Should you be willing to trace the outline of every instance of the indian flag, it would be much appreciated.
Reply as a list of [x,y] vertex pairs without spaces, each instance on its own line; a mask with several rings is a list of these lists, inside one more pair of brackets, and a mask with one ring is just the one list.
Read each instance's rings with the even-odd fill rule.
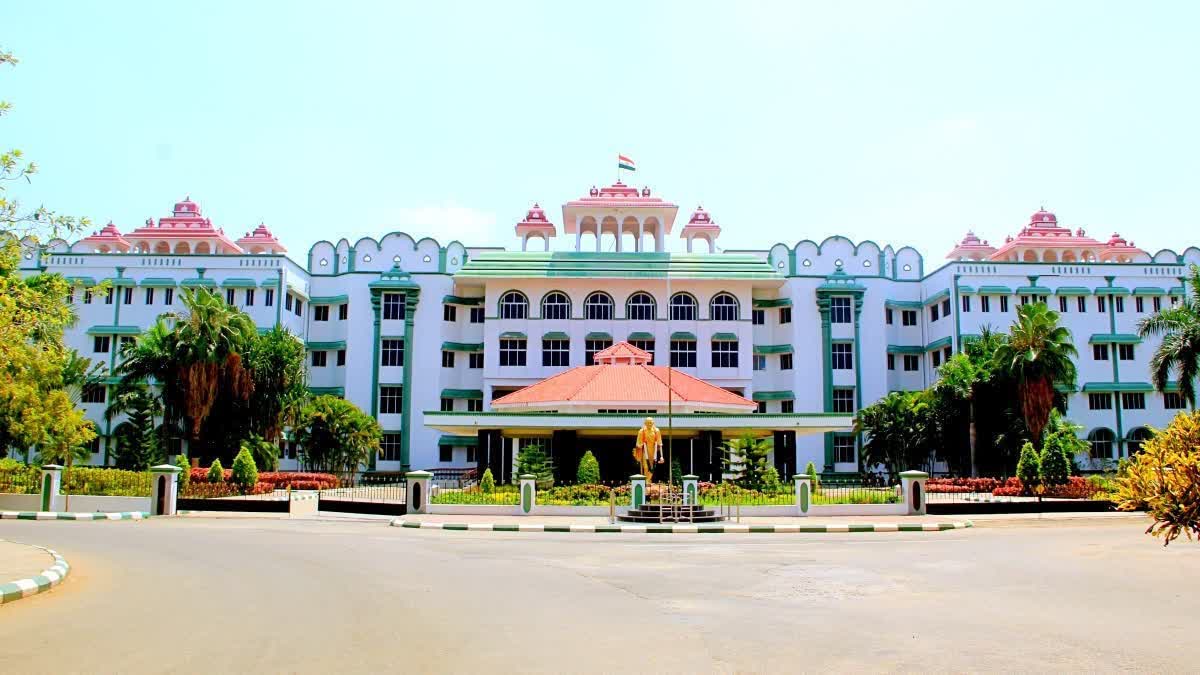
[[636,171],[634,160],[626,156],[622,155],[618,155],[618,165],[619,169],[623,169],[631,171]]

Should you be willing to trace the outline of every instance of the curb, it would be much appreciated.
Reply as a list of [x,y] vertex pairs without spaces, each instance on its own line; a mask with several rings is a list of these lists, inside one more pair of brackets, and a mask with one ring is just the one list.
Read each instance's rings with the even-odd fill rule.
[[[71,567],[66,560],[56,552],[47,548],[30,544],[22,544],[45,551],[53,557],[54,563],[51,567],[43,571],[38,575],[5,583],[0,583],[0,606],[26,597],[47,591],[62,582],[69,573]],[[8,542],[16,544],[20,542]]]
[[62,520],[81,521],[120,520],[141,520],[151,517],[148,512],[115,512],[107,513],[103,512],[87,513],[53,512],[26,512],[4,511],[0,513],[0,519],[33,520]]
[[735,524],[717,525],[572,525],[460,523],[417,521],[395,519],[390,522],[392,527],[462,531],[577,533],[668,534],[786,534],[901,532],[931,532],[969,528],[973,527],[972,521],[959,521],[940,523],[909,523],[801,525],[739,525]]

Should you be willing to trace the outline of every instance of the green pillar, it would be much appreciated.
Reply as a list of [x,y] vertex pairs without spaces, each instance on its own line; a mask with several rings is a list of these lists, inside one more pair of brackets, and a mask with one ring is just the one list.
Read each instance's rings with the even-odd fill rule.
[[405,301],[405,334],[404,341],[405,357],[402,376],[403,397],[402,404],[401,453],[402,470],[406,471],[410,470],[411,425],[412,413],[412,375],[414,356],[414,317],[419,297],[419,291],[414,290],[406,292]]

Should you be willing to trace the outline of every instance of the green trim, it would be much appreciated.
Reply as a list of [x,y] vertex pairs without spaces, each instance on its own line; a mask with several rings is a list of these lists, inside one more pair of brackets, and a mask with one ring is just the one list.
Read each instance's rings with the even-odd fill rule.
[[652,340],[656,338],[652,333],[639,331],[628,334],[627,340]]
[[102,283],[108,283],[113,286],[117,287],[126,286],[137,286],[137,281],[131,278],[119,277],[110,277],[102,280]]
[[950,298],[951,294],[949,289],[943,289],[943,290],[928,298],[923,301],[923,306],[937,303],[945,299]]
[[1105,393],[1110,392],[1142,392],[1147,393],[1155,391],[1150,383],[1141,382],[1090,382],[1083,385],[1081,391],[1084,393],[1101,392]]
[[349,303],[349,295],[338,295],[336,296],[314,296],[310,297],[309,302],[310,305],[335,305]]
[[484,298],[480,297],[466,297],[451,295],[445,295],[442,300],[443,304],[451,304],[467,306],[478,306],[484,304]]
[[482,399],[484,394],[482,390],[474,389],[458,389],[446,388],[441,391],[441,398],[462,399]]
[[947,336],[934,341],[925,346],[925,352],[941,349],[945,347],[953,347],[953,337]]
[[1160,287],[1154,287],[1144,286],[1142,287],[1135,287],[1132,294],[1135,296],[1158,296],[1167,295],[1167,291]]
[[[403,393],[401,425],[401,469],[407,471],[411,469],[412,402],[415,397],[413,393],[413,364],[416,358],[406,358],[403,365],[402,378]],[[415,354],[415,342],[414,322],[420,291],[419,287],[413,282],[413,288],[407,290],[405,297],[405,348]],[[378,398],[378,391],[374,391],[373,395]]]
[[1055,383],[1054,386],[1055,391],[1062,393],[1076,393],[1077,389],[1073,386],[1066,385],[1061,383]]
[[419,293],[420,289],[419,285],[412,281],[410,274],[400,269],[399,265],[395,264],[389,271],[381,273],[379,280],[368,283],[368,289],[374,291],[378,290],[383,291],[415,291]]
[[177,286],[175,279],[165,278],[151,278],[143,278],[138,285],[143,287],[152,288],[173,288]]
[[142,330],[139,326],[121,325],[97,325],[87,329],[86,334],[91,336],[100,335],[133,336],[141,336]]
[[753,354],[778,354],[793,353],[793,346],[789,344],[783,344],[779,345],[753,345]]
[[978,294],[990,294],[1007,295],[1012,293],[1012,289],[1006,286],[998,285],[984,285],[979,287]]
[[1132,334],[1092,334],[1089,339],[1089,344],[1139,344],[1143,341],[1139,336]]
[[585,335],[585,340],[612,340],[611,334],[604,332],[590,332]]
[[1091,289],[1085,287],[1073,286],[1066,286],[1055,289],[1055,294],[1063,296],[1090,296],[1092,293]]
[[442,342],[442,351],[473,352],[480,352],[484,350],[484,346],[483,343],[469,343],[447,342]]
[[1094,295],[1129,295],[1130,293],[1129,289],[1122,287],[1108,286],[1096,288],[1094,291]]
[[507,331],[500,334],[499,337],[501,339],[527,339],[527,335],[525,333],[516,331]]
[[778,280],[784,277],[770,267],[770,263],[753,255],[725,254],[687,254],[644,252],[483,252],[466,262],[454,276],[462,279],[495,278],[511,279],[532,278],[596,278],[671,279]]
[[1016,294],[1041,295],[1049,295],[1053,293],[1053,289],[1044,286],[1032,285],[1022,286],[1015,289]]
[[337,350],[346,349],[346,341],[310,341],[306,343],[306,349],[310,351]]
[[682,331],[673,332],[670,336],[670,340],[685,341],[693,341],[697,340],[696,335],[690,332]]
[[217,285],[214,279],[197,277],[198,278],[190,278],[180,281],[178,285],[183,288],[215,288]]
[[922,355],[926,352],[925,348],[919,345],[889,345],[887,347],[887,353],[898,354]]
[[76,286],[93,287],[97,285],[96,281],[93,277],[77,276],[64,276],[64,279],[71,285]]
[[924,305],[921,301],[911,301],[889,300],[885,300],[885,308],[891,309],[910,310],[914,310],[919,311],[923,309]]
[[552,331],[546,333],[542,335],[542,340],[568,340],[570,336],[566,333],[561,331]]
[[796,398],[793,390],[779,390],[775,391],[757,391],[752,394],[752,400],[757,401],[793,400]]
[[[532,533],[647,534],[794,534],[936,532],[949,531],[974,527],[972,521],[868,523],[855,522],[820,524],[757,525],[732,523],[712,524],[632,524],[606,525],[577,524],[457,523],[397,518],[390,521],[390,526],[408,529],[429,529],[453,532],[479,531]],[[641,483],[634,485],[632,503],[635,508],[644,502]]]
[[716,341],[737,341],[738,337],[735,333],[723,332],[713,333],[711,340]]
[[227,288],[255,288],[259,285],[254,279],[248,278],[228,278],[220,281],[220,286]]
[[323,395],[332,395],[340,397],[345,397],[344,387],[308,387],[308,391],[314,395],[318,396]]
[[752,307],[756,309],[760,309],[782,307],[788,307],[792,306],[792,302],[790,298],[764,299],[752,298]]
[[268,287],[275,287],[277,292],[281,286],[282,274],[282,269],[279,276],[273,279],[266,279],[261,282],[260,286],[265,288]]
[[478,445],[478,436],[443,435],[438,440],[438,445],[444,447],[473,447]]
[[1168,295],[1184,296],[1187,290],[1182,286],[1175,286],[1168,289]]

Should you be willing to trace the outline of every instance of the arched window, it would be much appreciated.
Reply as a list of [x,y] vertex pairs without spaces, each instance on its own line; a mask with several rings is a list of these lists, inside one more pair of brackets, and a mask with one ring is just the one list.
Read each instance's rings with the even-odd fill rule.
[[654,320],[656,317],[656,308],[654,298],[647,293],[643,292],[636,292],[628,298],[626,308],[626,318],[633,320]]
[[546,319],[570,319],[571,305],[569,297],[561,292],[554,291],[547,294],[543,297],[541,307],[541,318]]
[[695,298],[687,293],[678,293],[671,297],[670,302],[671,319],[678,321],[692,321],[698,319],[698,304]]
[[1147,427],[1138,427],[1129,433],[1127,441],[1127,449],[1130,456],[1142,452],[1142,447],[1144,442],[1151,439],[1153,435]]
[[1089,433],[1088,438],[1091,448],[1091,456],[1096,459],[1111,459],[1113,456],[1113,447],[1115,439],[1114,433],[1110,430],[1106,428],[1098,428]]
[[505,319],[522,319],[527,318],[528,312],[528,301],[525,295],[518,291],[508,291],[501,296],[500,303],[500,318]]
[[614,301],[607,293],[601,292],[594,292],[585,299],[585,318],[597,320],[612,320],[614,311]]
[[710,302],[710,319],[714,320],[729,321],[734,321],[738,320],[739,309],[737,299],[729,293],[723,292],[714,296]]

